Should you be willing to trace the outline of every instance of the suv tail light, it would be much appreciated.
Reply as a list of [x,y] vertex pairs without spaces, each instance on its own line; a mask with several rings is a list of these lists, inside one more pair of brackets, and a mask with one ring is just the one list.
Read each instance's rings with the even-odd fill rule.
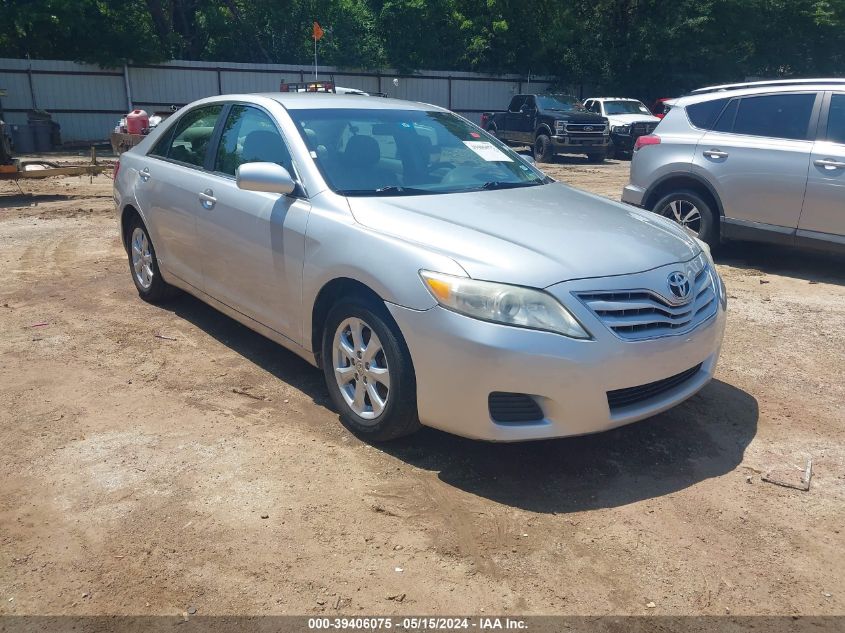
[[654,134],[647,135],[641,136],[637,138],[634,147],[634,151],[637,151],[646,146],[652,145],[656,145],[661,143],[661,138]]
[[113,172],[112,179],[116,181],[120,167],[120,162],[118,158],[114,166]]

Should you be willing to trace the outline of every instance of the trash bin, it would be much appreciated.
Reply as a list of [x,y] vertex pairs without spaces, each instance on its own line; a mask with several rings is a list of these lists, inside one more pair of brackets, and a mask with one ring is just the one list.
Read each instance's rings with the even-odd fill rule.
[[32,130],[32,134],[34,142],[35,152],[46,152],[52,150],[52,143],[51,139],[52,133],[52,126],[50,120],[40,119],[29,119],[29,126]]
[[11,125],[11,132],[12,140],[15,154],[30,154],[35,152],[35,143],[33,130],[31,126],[27,125]]

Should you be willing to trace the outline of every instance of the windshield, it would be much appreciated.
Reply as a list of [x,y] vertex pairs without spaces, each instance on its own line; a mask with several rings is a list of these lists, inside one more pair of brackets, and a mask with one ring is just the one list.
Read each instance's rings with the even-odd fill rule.
[[473,191],[539,185],[549,181],[544,175],[499,141],[452,113],[381,109],[304,109],[289,111],[309,149],[311,156],[329,185],[336,193],[351,196],[396,195],[415,195]]
[[632,114],[643,114],[650,115],[651,113],[645,105],[638,101],[629,101],[604,101],[605,112],[607,116],[613,115]]
[[585,111],[582,105],[574,96],[568,95],[557,94],[553,95],[538,95],[536,98],[539,107],[544,110],[561,111]]

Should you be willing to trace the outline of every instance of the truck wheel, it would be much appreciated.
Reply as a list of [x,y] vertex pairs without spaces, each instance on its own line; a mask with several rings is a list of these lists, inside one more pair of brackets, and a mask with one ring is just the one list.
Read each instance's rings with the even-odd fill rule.
[[587,154],[587,159],[589,163],[595,164],[604,162],[607,155],[605,151],[600,153],[593,153]]
[[495,125],[491,125],[487,127],[487,132],[494,136],[496,136],[496,127]]
[[551,139],[546,134],[539,134],[536,139],[533,148],[533,155],[536,162],[541,163],[547,163],[552,161],[554,156],[554,151],[551,144]]
[[619,152],[612,141],[608,146],[607,151],[606,158],[611,159],[619,159],[621,152]]

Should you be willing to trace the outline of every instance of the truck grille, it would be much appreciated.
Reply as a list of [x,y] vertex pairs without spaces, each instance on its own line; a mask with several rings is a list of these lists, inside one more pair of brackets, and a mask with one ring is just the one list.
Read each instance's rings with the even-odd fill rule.
[[634,387],[619,389],[607,392],[608,405],[611,411],[647,401],[683,384],[694,376],[700,371],[702,364],[698,365],[673,376],[657,381]]
[[606,126],[600,123],[596,124],[579,124],[567,123],[565,129],[567,134],[579,134],[602,136]]
[[583,293],[577,295],[596,315],[599,319],[619,337],[628,340],[640,340],[675,334],[681,334],[691,331],[709,319],[716,313],[718,304],[713,276],[709,265],[705,265],[695,276],[690,300],[683,304],[673,304],[654,292],[648,290],[606,291]]
[[638,137],[643,135],[650,134],[654,131],[657,126],[657,122],[637,122],[632,125],[632,136]]

